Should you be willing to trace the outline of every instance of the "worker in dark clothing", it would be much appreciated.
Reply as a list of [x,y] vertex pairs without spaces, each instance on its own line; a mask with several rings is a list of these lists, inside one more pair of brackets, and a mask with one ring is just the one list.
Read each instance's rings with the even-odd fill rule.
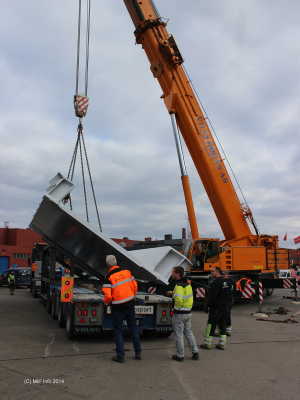
[[15,285],[15,278],[13,270],[8,276],[8,281],[10,289],[10,295],[14,295]]
[[104,294],[104,306],[111,306],[111,313],[113,322],[113,326],[116,345],[116,356],[112,357],[112,361],[123,363],[125,362],[125,356],[123,336],[123,321],[125,320],[129,329],[132,338],[135,351],[135,358],[140,361],[141,357],[141,351],[139,335],[135,315],[135,297],[137,292],[138,286],[134,278],[131,274],[129,270],[121,269],[117,264],[116,257],[112,255],[106,256],[106,261],[108,272],[104,279],[102,290]]
[[225,280],[221,275],[221,271],[219,267],[212,267],[211,274],[214,280],[211,286],[209,297],[207,303],[205,307],[205,312],[210,314],[209,315],[205,335],[205,343],[200,345],[200,348],[211,350],[212,340],[216,326],[219,325],[220,331],[220,335],[219,344],[215,347],[221,350],[225,350],[226,344],[226,321],[228,306],[229,297],[228,292],[228,288],[227,284]]
[[231,327],[232,329],[231,320],[231,311],[233,303],[233,282],[229,277],[229,273],[227,270],[223,270],[225,271],[222,271],[222,275],[227,283],[229,296],[228,308],[226,322],[226,336],[231,336]]
[[[233,282],[229,277],[229,273],[227,270],[223,270],[225,271],[222,271],[222,275],[227,283],[228,287],[229,301],[228,305],[228,309],[226,321],[226,336],[231,336],[231,326],[232,328],[231,321],[231,311],[233,303]],[[217,324],[214,334],[214,336],[220,336],[220,330],[218,325]]]

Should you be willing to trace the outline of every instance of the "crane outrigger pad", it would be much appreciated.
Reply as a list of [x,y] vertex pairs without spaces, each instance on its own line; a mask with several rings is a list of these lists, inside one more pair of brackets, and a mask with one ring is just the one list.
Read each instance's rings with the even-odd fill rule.
[[189,268],[190,263],[188,259],[171,247],[165,247],[131,251],[127,251],[113,241],[91,225],[82,219],[56,199],[46,193],[30,224],[31,228],[42,236],[43,240],[55,247],[61,252],[77,264],[82,269],[90,274],[95,276],[100,279],[107,274],[108,270],[106,266],[106,256],[112,254],[116,256],[117,264],[121,267],[130,270],[135,279],[167,284],[173,268],[180,265],[185,269]]

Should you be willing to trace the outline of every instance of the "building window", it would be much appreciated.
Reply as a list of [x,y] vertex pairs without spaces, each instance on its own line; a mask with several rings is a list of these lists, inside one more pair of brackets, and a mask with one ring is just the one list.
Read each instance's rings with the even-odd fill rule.
[[30,258],[30,254],[20,253],[13,253],[13,258],[16,259],[26,259]]

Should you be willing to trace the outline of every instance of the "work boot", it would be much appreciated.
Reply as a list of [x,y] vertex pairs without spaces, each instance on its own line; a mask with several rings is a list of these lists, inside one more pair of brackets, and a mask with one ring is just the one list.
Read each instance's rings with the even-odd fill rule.
[[215,347],[221,350],[225,350],[226,346],[226,335],[220,335],[219,344]]
[[211,349],[212,342],[213,338],[212,334],[214,333],[212,332],[211,331],[212,326],[211,324],[207,324],[206,330],[205,333],[204,345],[200,345],[200,348]]
[[210,347],[206,346],[208,345],[202,344],[199,346],[202,350],[203,349],[211,350],[211,345]]
[[177,355],[173,355],[172,358],[172,359],[176,361],[183,362],[184,361],[184,357],[178,357]]
[[120,363],[124,363],[125,361],[124,357],[123,359],[118,357],[119,356],[114,356],[113,358],[112,356],[112,361]]
[[141,360],[141,353],[136,353],[135,355],[135,359],[140,360]]
[[227,326],[226,329],[226,336],[231,336],[231,326]]
[[195,360],[199,360],[199,353],[197,352],[195,353],[193,353],[193,359]]

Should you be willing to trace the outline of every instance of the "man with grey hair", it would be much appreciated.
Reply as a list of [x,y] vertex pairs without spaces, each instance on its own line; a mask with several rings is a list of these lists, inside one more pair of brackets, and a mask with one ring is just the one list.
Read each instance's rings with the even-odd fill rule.
[[123,321],[126,321],[132,338],[135,351],[135,358],[139,360],[141,359],[141,351],[139,335],[135,315],[135,297],[137,292],[138,286],[134,278],[131,274],[129,270],[122,269],[117,265],[117,261],[115,255],[108,255],[106,258],[106,264],[109,270],[104,279],[102,290],[104,294],[104,306],[111,306],[111,311],[113,322],[113,326],[116,345],[116,350],[117,356],[111,358],[114,362],[125,363],[125,356],[123,336]]
[[106,258],[106,265],[112,266],[116,266],[116,257],[113,255],[108,255]]

